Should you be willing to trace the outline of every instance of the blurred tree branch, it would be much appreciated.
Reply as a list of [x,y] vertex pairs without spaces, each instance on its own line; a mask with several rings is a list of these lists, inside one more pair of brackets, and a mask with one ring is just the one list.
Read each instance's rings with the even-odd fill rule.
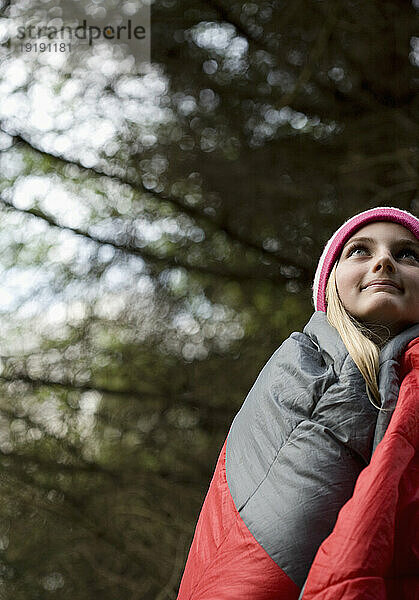
[[[29,148],[40,155],[56,160],[64,164],[69,164],[78,167],[81,171],[90,172],[96,176],[110,178],[122,184],[127,185],[136,192],[149,194],[161,201],[168,202],[174,205],[177,209],[213,230],[224,233],[233,241],[258,252],[263,256],[282,265],[294,267],[302,272],[303,276],[312,276],[306,266],[288,257],[283,257],[277,252],[268,251],[262,246],[246,238],[226,225],[220,223],[204,214],[198,209],[188,206],[175,197],[147,189],[143,184],[134,183],[127,178],[120,175],[110,174],[95,167],[84,167],[78,160],[67,159],[36,147],[20,134],[8,133],[0,123],[0,130],[13,138],[15,144],[22,145]],[[110,241],[104,241],[97,239],[83,231],[66,227],[66,228],[100,243],[108,243],[118,249],[145,257],[147,260],[166,263],[169,259],[165,258],[161,260],[143,250],[139,252],[132,248],[123,245],[119,246]],[[176,262],[172,266],[184,266],[185,268],[222,277],[223,273],[218,271]],[[30,214],[48,220],[46,216],[37,211],[26,210]],[[49,224],[59,227],[64,228],[53,220],[50,216]],[[235,278],[234,274],[227,273],[223,276]],[[244,276],[244,279],[253,279],[254,277]],[[239,274],[238,278],[243,279]],[[17,210],[17,208],[9,205]]]
[[[17,212],[41,219],[46,222],[51,226],[62,230],[66,230],[101,245],[109,245],[125,254],[139,257],[152,264],[161,270],[165,269],[169,267],[175,268],[182,267],[188,271],[194,273],[237,281],[264,281],[268,279],[275,281],[281,280],[286,281],[289,279],[280,273],[270,274],[269,272],[263,275],[255,273],[242,273],[234,272],[225,268],[217,269],[210,266],[200,266],[191,264],[178,256],[174,257],[158,257],[152,253],[142,248],[140,249],[132,245],[118,243],[111,239],[99,237],[84,230],[59,223],[56,219],[37,208],[35,209],[27,209],[19,208],[14,205],[0,196],[0,202],[8,208]],[[299,272],[301,267],[296,267]]]

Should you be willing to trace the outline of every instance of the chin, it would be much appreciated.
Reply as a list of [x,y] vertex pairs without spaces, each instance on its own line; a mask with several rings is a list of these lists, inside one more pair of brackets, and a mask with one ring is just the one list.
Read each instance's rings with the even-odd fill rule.
[[387,322],[396,320],[405,317],[406,313],[406,307],[400,305],[395,299],[390,297],[391,298],[377,298],[362,310],[363,318],[381,318]]
[[369,323],[375,325],[379,325],[384,326],[392,330],[396,327],[397,329],[399,328],[398,324],[406,321],[406,311],[401,310],[393,304],[386,303],[372,307],[368,310],[362,311],[355,315],[357,319],[366,324]]

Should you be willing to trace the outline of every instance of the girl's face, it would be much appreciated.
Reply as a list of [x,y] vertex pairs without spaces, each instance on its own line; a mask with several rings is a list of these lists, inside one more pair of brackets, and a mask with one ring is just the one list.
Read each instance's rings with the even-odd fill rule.
[[393,336],[409,326],[419,322],[419,241],[409,230],[398,224],[390,222],[375,222],[358,229],[344,246],[336,268],[336,280],[339,296],[346,310],[353,316],[362,322],[386,325]]

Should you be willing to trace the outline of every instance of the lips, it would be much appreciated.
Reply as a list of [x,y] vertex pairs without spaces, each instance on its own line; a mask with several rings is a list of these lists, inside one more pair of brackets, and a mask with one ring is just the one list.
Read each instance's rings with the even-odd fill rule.
[[390,286],[400,291],[402,289],[398,284],[391,280],[382,279],[370,281],[363,289],[365,289],[369,287],[373,287]]

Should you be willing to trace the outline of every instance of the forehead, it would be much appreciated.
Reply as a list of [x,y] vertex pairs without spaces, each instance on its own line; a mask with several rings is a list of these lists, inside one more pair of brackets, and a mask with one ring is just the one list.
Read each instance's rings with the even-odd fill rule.
[[377,241],[377,242],[384,241],[396,241],[399,239],[408,239],[414,242],[418,241],[415,235],[410,230],[399,224],[391,222],[380,221],[368,224],[359,229],[348,239],[346,243],[350,242],[352,239],[360,237],[367,237]]

